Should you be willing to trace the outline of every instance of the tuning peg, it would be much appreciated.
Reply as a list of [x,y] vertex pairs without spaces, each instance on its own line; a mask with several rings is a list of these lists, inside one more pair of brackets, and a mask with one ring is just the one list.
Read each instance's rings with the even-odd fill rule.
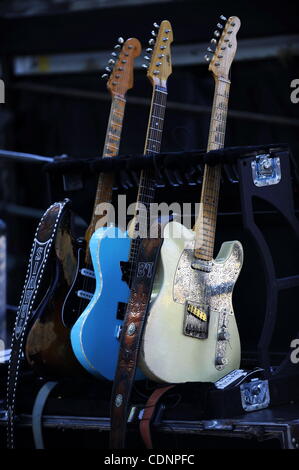
[[150,44],[148,45],[154,45],[155,44],[155,40],[154,39],[150,39],[148,43]]
[[160,26],[155,22],[154,21],[153,26],[158,29],[159,29]]
[[110,65],[114,65],[115,64],[115,60],[111,59],[108,61],[109,66]]
[[204,57],[204,59],[208,62],[210,62],[211,58],[211,57],[206,54]]
[[227,19],[224,15],[220,15],[220,19],[224,21],[228,20]]
[[119,49],[122,47],[118,44],[114,46],[114,49]]
[[100,77],[103,79],[108,79],[108,74],[104,74]]
[[210,46],[209,48],[208,46],[207,51],[210,52],[214,53],[214,51]]
[[161,64],[162,66],[162,62],[157,62],[156,65],[158,68]]
[[105,67],[105,70],[109,72],[111,72],[111,68],[109,67]]
[[217,40],[214,38],[212,38],[210,42],[212,43],[210,44],[217,44]]
[[150,61],[150,57],[146,56],[144,56],[144,59],[148,61]]
[[216,37],[220,37],[220,32],[217,30],[214,31],[214,36]]
[[110,54],[114,57],[117,57],[119,55],[115,52],[113,52]]
[[142,64],[142,68],[148,69],[148,65],[144,64]]
[[152,29],[151,34],[152,36],[156,37],[157,35],[155,31],[153,30]]
[[151,53],[153,49],[152,48],[148,48],[147,47],[146,52]]
[[121,44],[125,43],[124,42],[124,39],[121,37],[118,38],[118,43]]
[[222,29],[223,29],[223,25],[221,23],[217,23],[217,28]]

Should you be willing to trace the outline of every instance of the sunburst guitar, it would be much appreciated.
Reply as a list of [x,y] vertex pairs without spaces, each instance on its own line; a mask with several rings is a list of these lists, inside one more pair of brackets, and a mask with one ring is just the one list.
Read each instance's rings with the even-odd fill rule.
[[[241,244],[237,241],[223,243],[217,258],[213,259],[217,212],[221,170],[220,166],[210,167],[205,165],[200,208],[194,230],[190,230],[175,221],[168,224],[165,229],[159,264],[153,293],[143,337],[139,361],[139,366],[146,376],[158,382],[179,383],[189,381],[213,382],[240,366],[240,340],[232,303],[232,292],[243,262],[243,252]],[[236,36],[241,21],[236,17],[220,18],[225,21],[225,25],[221,25],[222,33],[217,30],[211,42],[215,47],[209,67],[215,77],[215,88],[208,143],[208,150],[218,149],[224,146],[224,141],[230,84],[229,72],[236,50]]]

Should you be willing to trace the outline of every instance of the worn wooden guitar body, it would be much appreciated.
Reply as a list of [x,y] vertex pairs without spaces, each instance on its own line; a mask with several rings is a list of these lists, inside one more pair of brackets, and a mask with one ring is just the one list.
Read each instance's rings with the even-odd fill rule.
[[[209,264],[210,272],[206,272],[198,267],[193,253],[195,232],[186,228],[177,222],[170,222],[165,229],[165,236],[154,287],[152,300],[146,325],[140,354],[139,367],[150,378],[156,381],[175,383],[190,381],[213,382],[240,365],[240,341],[232,304],[232,292],[243,262],[243,252],[241,244],[237,241],[223,243],[217,258]],[[173,234],[181,234],[178,238]]]
[[74,355],[72,349],[70,341],[70,330],[64,320],[62,313],[62,308],[65,297],[71,286],[77,269],[77,250],[76,243],[71,233],[70,226],[71,214],[70,210],[66,210],[64,215],[59,224],[52,253],[52,257],[49,270],[44,280],[46,294],[40,302],[35,312],[27,339],[25,349],[25,354],[30,365],[39,373],[71,375],[84,372]]

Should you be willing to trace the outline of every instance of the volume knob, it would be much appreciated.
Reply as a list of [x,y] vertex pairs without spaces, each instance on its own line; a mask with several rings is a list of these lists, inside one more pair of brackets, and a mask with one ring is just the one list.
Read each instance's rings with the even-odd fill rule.
[[217,356],[216,358],[216,362],[215,360],[217,366],[222,366],[226,365],[228,361],[227,360],[225,357],[221,356]]
[[218,336],[218,340],[221,341],[228,341],[230,337],[230,336],[229,332],[225,329],[221,329],[223,330],[219,331]]

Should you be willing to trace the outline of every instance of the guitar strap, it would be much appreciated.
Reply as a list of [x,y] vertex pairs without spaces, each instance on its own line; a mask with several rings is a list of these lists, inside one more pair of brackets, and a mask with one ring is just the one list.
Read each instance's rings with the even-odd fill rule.
[[161,235],[162,223],[157,221],[157,231],[151,233],[158,233],[158,238],[149,238],[141,240],[136,263],[136,273],[132,283],[129,300],[124,320],[122,332],[120,340],[120,347],[112,393],[111,404],[111,416],[110,449],[121,449],[125,447],[125,442],[129,402],[134,381],[142,335],[147,313],[160,250],[163,242]]
[[57,232],[58,224],[71,200],[66,199],[62,202],[55,203],[49,207],[42,217],[36,231],[31,251],[23,290],[17,312],[15,324],[12,337],[11,348],[11,353],[8,368],[7,391],[7,447],[11,449],[15,448],[14,428],[16,401],[16,395],[20,369],[23,352],[23,346],[29,320],[32,318],[35,301],[45,269],[48,264],[50,251]]
[[153,449],[151,434],[151,423],[155,413],[156,407],[159,401],[166,392],[176,385],[168,385],[168,386],[157,388],[152,394],[149,398],[145,406],[143,415],[140,422],[139,427],[140,433],[144,443],[147,449]]

